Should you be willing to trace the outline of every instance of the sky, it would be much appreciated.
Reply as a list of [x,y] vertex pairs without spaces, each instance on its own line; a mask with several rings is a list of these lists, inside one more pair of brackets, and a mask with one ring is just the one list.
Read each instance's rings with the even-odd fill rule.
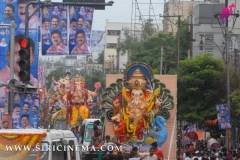
[[[114,2],[113,6],[107,6],[106,5],[105,10],[95,10],[94,16],[93,19],[93,30],[100,30],[104,31],[105,29],[105,25],[107,20],[110,22],[127,22],[131,23],[131,19],[133,22],[139,20],[139,18],[135,19],[136,16],[139,17],[139,15],[142,15],[142,19],[147,19],[150,12],[152,19],[156,19],[158,23],[162,23],[160,19],[159,14],[163,14],[163,12],[164,0],[113,0]],[[107,0],[105,0],[105,2],[110,2]],[[150,2],[153,4],[149,6]]]

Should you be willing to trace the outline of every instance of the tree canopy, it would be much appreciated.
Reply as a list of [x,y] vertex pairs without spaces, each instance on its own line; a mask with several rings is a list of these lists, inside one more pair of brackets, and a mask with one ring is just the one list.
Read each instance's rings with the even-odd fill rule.
[[200,123],[209,118],[216,117],[216,104],[222,103],[226,103],[226,87],[225,76],[226,78],[224,63],[222,60],[214,58],[211,54],[206,53],[200,55],[194,59],[187,59],[180,62],[180,66],[178,74],[178,115],[183,115],[183,118],[190,122],[198,122]]

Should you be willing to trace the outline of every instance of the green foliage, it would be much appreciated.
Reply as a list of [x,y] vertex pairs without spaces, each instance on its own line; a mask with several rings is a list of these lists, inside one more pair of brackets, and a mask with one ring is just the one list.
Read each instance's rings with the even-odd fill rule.
[[57,68],[57,69],[52,71],[47,77],[46,79],[47,83],[46,84],[47,88],[50,88],[52,83],[52,77],[54,77],[57,82],[60,78],[64,78],[65,72],[65,70],[61,67]]
[[178,79],[178,115],[182,114],[187,121],[197,122],[201,123],[207,118],[211,118],[215,116],[216,118],[216,104],[227,102],[225,101],[226,93],[226,88],[224,63],[222,60],[214,58],[212,55],[206,53],[200,55],[194,59],[189,59],[181,61],[179,70]]
[[236,89],[233,93],[232,91],[231,97],[232,103],[235,107],[236,105],[236,112],[234,113],[238,114],[235,116],[239,116],[240,114],[240,89]]
[[[124,31],[125,40],[119,44],[117,50],[122,54],[128,53],[129,59],[129,63],[138,61],[143,62],[147,64],[151,64],[154,74],[160,73],[161,47],[163,47],[163,54],[164,52],[163,61],[163,74],[176,74],[177,58],[177,53],[178,48],[177,41],[177,37],[171,33],[161,32],[157,33],[155,29],[151,19],[149,19],[143,24],[141,36],[140,38],[130,34],[129,29],[125,28]],[[181,59],[187,58],[187,54],[190,46],[189,40],[189,36],[187,22],[183,21],[180,26],[182,26],[180,31],[181,37],[180,41],[181,43],[180,49]]]
[[98,59],[97,60],[98,64],[104,64],[104,52],[101,52],[99,55]]
[[103,89],[104,87],[105,89],[106,80],[102,73],[103,72],[96,71],[92,74],[86,74],[82,75],[85,79],[86,84],[86,88],[92,91],[94,91],[95,90],[94,85],[96,82],[100,82]]

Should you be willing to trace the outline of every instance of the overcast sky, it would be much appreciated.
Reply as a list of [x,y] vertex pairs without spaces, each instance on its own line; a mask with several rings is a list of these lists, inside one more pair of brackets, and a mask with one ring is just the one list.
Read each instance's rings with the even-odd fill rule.
[[[131,22],[132,18],[134,23],[135,15],[137,16],[142,15],[143,19],[145,18],[146,19],[150,12],[152,19],[156,19],[160,24],[161,22],[159,15],[163,13],[163,9],[164,3],[163,5],[164,0],[113,0],[114,2],[113,6],[107,6],[106,5],[105,10],[95,10],[93,22],[93,30],[102,30],[104,31],[107,18],[109,22]],[[105,2],[110,2],[107,0],[105,0]],[[149,6],[150,2],[153,4]]]

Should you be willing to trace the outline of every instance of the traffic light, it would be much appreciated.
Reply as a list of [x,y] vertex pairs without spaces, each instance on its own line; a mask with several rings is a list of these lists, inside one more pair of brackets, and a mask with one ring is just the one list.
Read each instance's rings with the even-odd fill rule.
[[30,44],[30,40],[25,38],[23,38],[19,40],[20,49],[19,53],[20,59],[19,63],[20,69],[20,71],[18,75],[20,79],[20,81],[25,82],[29,82],[30,80],[30,46],[31,48]]

